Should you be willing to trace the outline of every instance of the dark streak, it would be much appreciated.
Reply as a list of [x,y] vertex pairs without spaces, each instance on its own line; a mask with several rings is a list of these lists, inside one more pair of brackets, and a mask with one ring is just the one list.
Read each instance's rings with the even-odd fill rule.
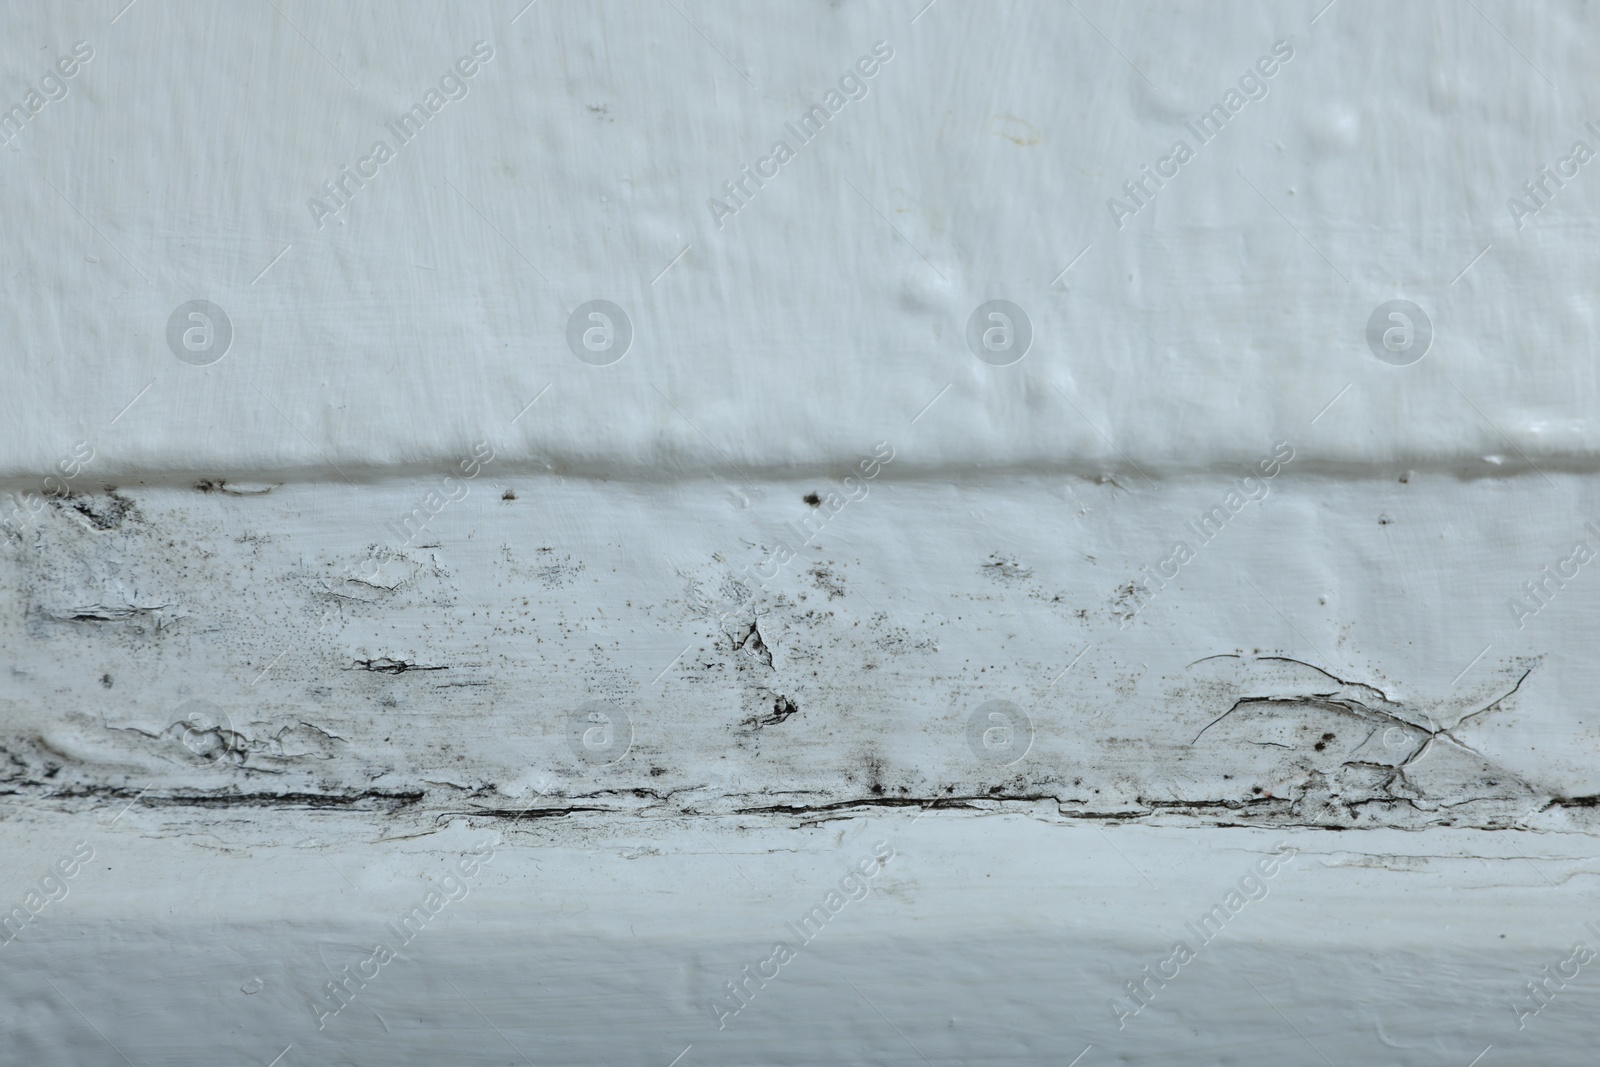
[[387,656],[373,659],[353,661],[352,667],[345,669],[357,669],[379,673],[398,674],[410,671],[438,671],[451,669],[446,666],[429,666],[416,664],[409,661],[392,659]]

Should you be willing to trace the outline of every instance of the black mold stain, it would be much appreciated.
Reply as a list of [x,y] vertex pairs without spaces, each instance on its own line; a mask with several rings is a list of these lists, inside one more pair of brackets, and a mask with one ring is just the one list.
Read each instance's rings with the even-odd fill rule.
[[119,528],[129,518],[140,519],[135,503],[130,498],[117,494],[115,486],[106,486],[103,495],[70,494],[51,498],[51,503],[58,508],[70,509],[85,519],[95,530],[107,530]]
[[233,496],[264,496],[277,486],[272,486],[262,489],[256,489],[242,490],[229,486],[225,479],[201,479],[194,483],[193,488],[202,493],[211,493],[218,492]]
[[405,660],[399,660],[387,657],[380,657],[366,660],[356,659],[350,669],[355,669],[388,674],[398,674],[410,671],[432,671],[449,670],[447,666],[433,666],[421,665]]
[[762,659],[767,667],[773,667],[773,656],[770,648],[765,642],[760,632],[758,622],[752,622],[741,636],[732,643],[735,650],[743,650],[746,654]]
[[800,711],[799,707],[787,697],[780,695],[774,700],[773,713],[769,716],[760,720],[757,725],[764,726],[780,724],[784,722],[791,716]]

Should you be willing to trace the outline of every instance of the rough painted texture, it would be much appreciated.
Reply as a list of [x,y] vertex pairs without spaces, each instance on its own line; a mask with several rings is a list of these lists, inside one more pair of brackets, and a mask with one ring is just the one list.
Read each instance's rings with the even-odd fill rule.
[[0,321],[0,1002],[0,1063],[87,1064],[1199,1064],[1588,1064],[1599,778],[1591,562],[1600,543],[1600,425],[1592,364],[1595,110],[1592,5],[936,3],[477,3],[374,9],[284,1],[216,7],[119,0],[12,11],[0,41],[4,301]]
[[[301,1062],[505,1063],[503,1041],[544,1063],[666,1062],[686,1048],[700,1062],[1065,1062],[1081,1050],[1122,1063],[1274,1063],[1309,1055],[1305,1040],[1341,1060],[1429,1064],[1509,1045],[1550,1064],[1583,1062],[1585,1019],[1572,990],[1533,1017],[1525,985],[1584,939],[1597,787],[1581,582],[1522,620],[1505,608],[1510,584],[1560,552],[1547,530],[1580,530],[1594,494],[1582,476],[1472,480],[1428,470],[1360,480],[1283,469],[1166,584],[1134,584],[1235,480],[1136,482],[1045,475],[898,477],[898,456],[781,567],[773,552],[843,488],[826,474],[750,487],[712,480],[601,482],[498,468],[420,527],[412,508],[438,475],[358,485],[195,479],[94,489],[53,500],[0,549],[4,822],[16,903],[78,841],[97,857],[9,945],[10,1044],[65,1062],[97,1062],[109,1037],[134,1062],[212,1063],[223,1050],[264,1064],[285,1048]],[[742,977],[815,904],[882,839],[897,851],[867,895],[766,985]],[[472,846],[489,841],[496,861],[369,982],[374,946]],[[1286,841],[1296,860],[1206,943],[1187,930]],[[971,719],[993,699],[1013,702],[1032,729],[1025,753],[972,747]],[[1124,984],[1171,962],[1175,937],[1198,951],[1134,1018]],[[641,1004],[626,1025],[589,1020],[582,1004]],[[129,980],[155,956],[182,978],[157,986]],[[743,1007],[726,982],[750,982]]]
[[[203,17],[184,9],[132,8],[114,25],[86,6],[16,12],[5,67],[31,80],[78,38],[96,51],[63,98],[35,115],[4,156],[13,291],[0,332],[16,340],[0,410],[0,474],[43,472],[86,437],[108,478],[149,471],[346,470],[451,463],[487,434],[503,435],[508,458],[591,474],[843,464],[939,394],[959,428],[929,437],[913,466],[1036,463],[1184,470],[1252,459],[1353,383],[1341,406],[1313,428],[1316,455],[1346,463],[1594,464],[1600,381],[1578,356],[1593,340],[1587,258],[1597,192],[1588,166],[1521,218],[1506,203],[1588,132],[1588,51],[1600,14],[1582,3],[1484,9],[1343,2],[1312,24],[1320,5],[937,4],[912,23],[922,3],[617,3],[472,3],[384,12],[289,3]],[[1362,334],[1372,308],[1398,296],[1423,304],[1436,329],[1433,356],[1403,371],[1371,359]],[[979,364],[963,343],[969,313],[994,297],[1015,301],[1034,320],[1034,352],[1010,368]],[[198,297],[224,307],[237,333],[231,354],[208,369],[176,364],[164,337],[172,309]],[[629,356],[608,368],[575,361],[564,340],[570,312],[599,297],[627,308],[636,334]],[[786,130],[881,40],[894,53],[808,144]],[[476,71],[407,144],[387,128],[464,56]],[[783,138],[797,154],[730,219],[707,206]],[[396,153],[330,217],[307,207],[381,139]],[[1273,73],[1206,144],[1185,128],[1265,60]],[[1131,218],[1107,209],[1181,140],[1195,153]],[[538,415],[510,420],[548,384]],[[153,379],[133,412],[109,423]]]
[[[1585,632],[1566,622],[1586,608],[1577,591],[1517,629],[1507,587],[1449,588],[1451,574],[1482,567],[1486,525],[1499,526],[1497,499],[1544,500],[1555,528],[1581,528],[1586,481],[1569,476],[1550,494],[1536,478],[1481,482],[1413,473],[1404,482],[1297,479],[1289,467],[1160,589],[1141,571],[1227,483],[1134,488],[1034,476],[964,485],[878,478],[867,495],[832,514],[801,554],[780,568],[771,549],[827,510],[803,499],[830,481],[774,483],[752,494],[709,482],[624,486],[509,474],[483,482],[397,548],[388,514],[403,515],[418,485],[288,484],[244,495],[193,487],[128,487],[58,500],[8,543],[1,580],[17,610],[0,625],[10,657],[7,782],[22,793],[146,795],[149,803],[262,804],[280,792],[412,813],[590,810],[717,813],[830,809],[855,804],[1044,805],[1067,817],[1138,819],[1193,825],[1592,827],[1596,805],[1595,727],[1580,680]],[[989,700],[1008,700],[1027,716],[1003,752],[968,745],[969,720]],[[983,501],[983,515],[955,511],[954,500]],[[1430,553],[1425,572],[1405,562],[1415,550]]]
[[[1593,1025],[1581,979],[1519,1030],[1514,1005],[1545,964],[1556,966],[1595,918],[1592,838],[1462,831],[1334,833],[1069,826],[966,812],[882,812],[797,829],[762,819],[579,817],[504,825],[494,858],[392,961],[351,992],[338,1015],[324,985],[357,968],[456,859],[496,833],[469,819],[440,820],[426,836],[390,836],[377,816],[286,805],[274,812],[214,812],[203,825],[166,807],[108,805],[89,819],[31,812],[7,831],[19,872],[44,868],[71,840],[92,841],[97,860],[3,954],[0,988],[11,1005],[0,1034],[20,1062],[125,1063],[83,1019],[100,1028],[134,1064],[266,1063],[292,1045],[282,1063],[656,1064],[719,1063],[1066,1064],[1092,1044],[1080,1064],[1232,1064],[1333,1063],[1465,1064],[1491,1044],[1489,1058],[1563,1066],[1590,1063]],[[790,931],[881,840],[895,852],[864,898],[846,903],[807,944]],[[1189,930],[1283,843],[1299,850],[1207,944]],[[1167,956],[1178,938],[1196,954],[1121,1030],[1110,1003]],[[799,949],[719,1030],[713,1003],[735,1004],[725,986],[769,957],[780,937]]]

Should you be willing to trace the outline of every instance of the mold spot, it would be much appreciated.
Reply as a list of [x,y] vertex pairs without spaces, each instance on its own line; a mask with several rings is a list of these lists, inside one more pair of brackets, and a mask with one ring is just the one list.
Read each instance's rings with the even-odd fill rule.
[[387,657],[378,657],[369,659],[356,659],[348,669],[356,669],[378,673],[399,674],[409,671],[434,671],[449,670],[447,666],[419,664],[410,660]]
[[1032,573],[1031,569],[1015,559],[998,553],[992,553],[987,562],[980,566],[980,572],[995,581],[1003,583],[1015,583],[1024,581],[1031,577]]
[[758,623],[752,622],[741,636],[733,641],[734,650],[742,650],[748,655],[763,660],[767,667],[773,667],[773,657],[771,649],[765,642],[759,630]]
[[845,590],[843,581],[823,564],[817,564],[807,572],[813,583],[820,591],[825,592],[830,600],[845,596]]
[[54,506],[75,512],[88,522],[91,527],[97,530],[107,530],[119,528],[127,518],[139,518],[135,504],[132,500],[117,493],[115,486],[106,486],[103,494],[85,495],[73,493],[63,497],[52,497],[51,502]]
[[758,725],[763,726],[780,724],[784,722],[791,716],[799,711],[798,705],[785,696],[779,695],[774,702],[772,714],[761,720]]
[[224,479],[201,479],[194,483],[193,488],[202,493],[213,493],[218,492],[233,496],[258,496],[267,494],[278,486],[274,484],[257,484],[231,485]]

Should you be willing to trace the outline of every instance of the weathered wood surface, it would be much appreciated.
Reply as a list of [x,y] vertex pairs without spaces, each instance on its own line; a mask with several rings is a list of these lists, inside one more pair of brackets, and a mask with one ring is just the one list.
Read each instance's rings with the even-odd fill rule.
[[[133,796],[205,819],[217,805],[269,805],[285,794],[425,825],[444,811],[509,817],[523,810],[802,815],[857,805],[1022,806],[1064,817],[1195,825],[1591,829],[1600,788],[1582,578],[1533,616],[1510,609],[1518,575],[1500,560],[1559,555],[1552,529],[1583,538],[1585,515],[1600,514],[1587,478],[1466,480],[1437,472],[1359,481],[1300,474],[1289,464],[1204,544],[1195,517],[1231,490],[1223,480],[1120,484],[1025,472],[984,480],[895,480],[891,465],[833,513],[802,498],[837,488],[827,476],[746,486],[708,480],[641,485],[486,472],[402,546],[399,523],[426,480],[358,487],[291,482],[246,493],[213,487],[128,487],[58,499],[7,543],[0,583],[14,609],[0,623],[12,658],[5,719],[10,790],[63,803]],[[1197,549],[1171,582],[1153,571],[1175,540]],[[1512,544],[1506,509],[1533,507],[1543,516]]]
[[0,40],[4,279],[0,404],[0,1061],[49,1064],[1282,1064],[1588,1064],[1597,807],[1593,555],[1600,547],[1600,380],[1593,372],[1596,124],[1589,6],[961,4],[479,3],[375,9],[284,2],[223,8],[122,1],[13,10]]

